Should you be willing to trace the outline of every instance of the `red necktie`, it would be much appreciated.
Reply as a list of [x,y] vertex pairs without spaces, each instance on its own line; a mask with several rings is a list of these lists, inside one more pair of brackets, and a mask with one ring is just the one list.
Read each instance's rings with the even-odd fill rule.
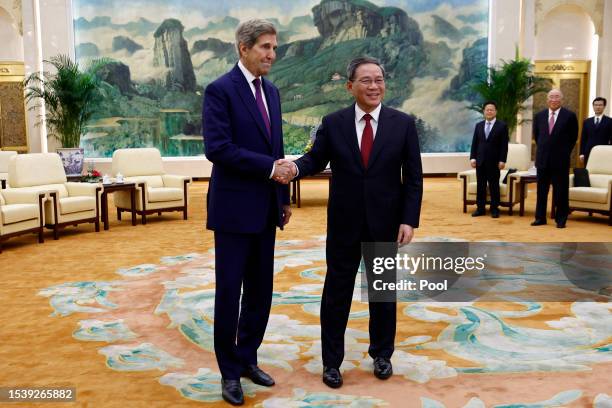
[[555,120],[555,116],[554,112],[552,113],[551,113],[548,124],[549,131],[549,135],[552,134],[553,128],[554,128]]
[[362,134],[361,145],[361,153],[362,161],[365,167],[367,167],[370,154],[372,149],[373,143],[373,129],[370,122],[372,118],[371,114],[365,114],[363,117],[366,123]]

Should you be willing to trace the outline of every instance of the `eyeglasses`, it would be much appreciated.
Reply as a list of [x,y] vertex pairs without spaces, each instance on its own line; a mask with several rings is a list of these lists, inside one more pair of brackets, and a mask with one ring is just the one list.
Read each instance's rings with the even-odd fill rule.
[[365,86],[368,86],[372,84],[373,83],[379,86],[383,85],[385,82],[384,78],[378,78],[374,79],[368,78],[362,78],[356,81]]

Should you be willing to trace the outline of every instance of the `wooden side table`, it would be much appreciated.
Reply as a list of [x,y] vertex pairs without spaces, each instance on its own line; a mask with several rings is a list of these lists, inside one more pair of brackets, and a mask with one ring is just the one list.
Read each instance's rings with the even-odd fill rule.
[[104,226],[104,230],[109,230],[108,196],[107,198],[108,193],[111,193],[117,191],[130,191],[132,225],[135,226],[136,224],[136,202],[135,204],[136,184],[134,183],[112,183],[110,184],[103,184],[103,191],[101,195],[102,204],[101,202],[102,219]]
[[[526,185],[532,183],[537,183],[537,175],[527,175],[520,177],[519,186],[520,202],[520,206],[519,215],[522,216],[524,215],[524,206],[525,198],[526,194],[525,193]],[[554,198],[554,193],[553,195],[551,205],[550,218],[553,219],[555,218],[556,208],[556,204]]]
[[[297,207],[301,209],[301,197],[300,178],[294,179],[291,182],[292,189],[291,200],[292,203],[297,203]],[[331,181],[332,173],[331,169],[326,169],[321,172],[311,176],[302,177],[305,179],[327,179],[329,182],[330,187],[331,185]]]
[[527,184],[533,183],[537,183],[537,175],[525,175],[520,177],[519,182],[520,205],[519,210],[519,216],[524,216],[524,208],[525,200],[526,196],[525,191]]

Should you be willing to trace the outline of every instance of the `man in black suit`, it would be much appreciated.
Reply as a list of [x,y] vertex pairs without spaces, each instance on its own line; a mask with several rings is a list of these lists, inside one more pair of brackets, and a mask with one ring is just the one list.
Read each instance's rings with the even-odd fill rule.
[[[324,117],[311,151],[296,161],[295,172],[299,177],[319,173],[331,162],[332,174],[328,206],[328,223],[326,247],[327,271],[321,303],[323,382],[333,388],[341,387],[343,379],[339,369],[344,357],[344,337],[349,315],[356,276],[362,256],[361,242],[396,242],[401,245],[409,243],[413,236],[413,229],[418,227],[422,197],[422,167],[417,132],[414,119],[404,113],[382,105],[385,89],[385,71],[378,60],[365,57],[352,60],[347,69],[347,88],[357,103]],[[369,354],[374,360],[374,375],[380,379],[388,379],[392,374],[391,356],[393,352],[396,327],[396,302],[370,302],[370,341]]]
[[537,169],[537,200],[535,218],[531,225],[538,226],[546,224],[546,215],[548,192],[552,183],[554,201],[556,205],[555,217],[557,228],[565,228],[567,218],[569,211],[569,179],[570,155],[576,143],[578,134],[578,124],[576,116],[573,112],[562,107],[563,95],[559,89],[553,89],[548,92],[547,99],[548,108],[536,114],[533,121],[533,136],[537,145],[537,152],[535,165]]
[[597,145],[607,145],[612,144],[612,119],[604,114],[604,111],[608,101],[602,97],[596,97],[592,103],[595,116],[584,120],[582,130],[582,136],[580,146],[580,161],[586,166],[591,149]]
[[488,183],[491,198],[490,205],[491,215],[494,219],[499,217],[499,211],[500,191],[499,186],[500,170],[504,169],[507,157],[509,138],[507,125],[503,122],[496,119],[497,107],[495,101],[488,101],[483,104],[483,112],[485,120],[476,124],[473,136],[470,158],[471,166],[476,169],[477,183],[477,209],[472,215],[473,217],[485,215],[486,196]]

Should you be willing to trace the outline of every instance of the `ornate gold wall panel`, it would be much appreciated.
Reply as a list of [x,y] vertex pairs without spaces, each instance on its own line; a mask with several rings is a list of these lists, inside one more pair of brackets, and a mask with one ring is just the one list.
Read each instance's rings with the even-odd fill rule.
[[4,150],[15,150],[24,152],[28,152],[28,141],[26,125],[26,120],[25,101],[23,83],[25,70],[23,63],[4,63],[0,64],[0,147]]

